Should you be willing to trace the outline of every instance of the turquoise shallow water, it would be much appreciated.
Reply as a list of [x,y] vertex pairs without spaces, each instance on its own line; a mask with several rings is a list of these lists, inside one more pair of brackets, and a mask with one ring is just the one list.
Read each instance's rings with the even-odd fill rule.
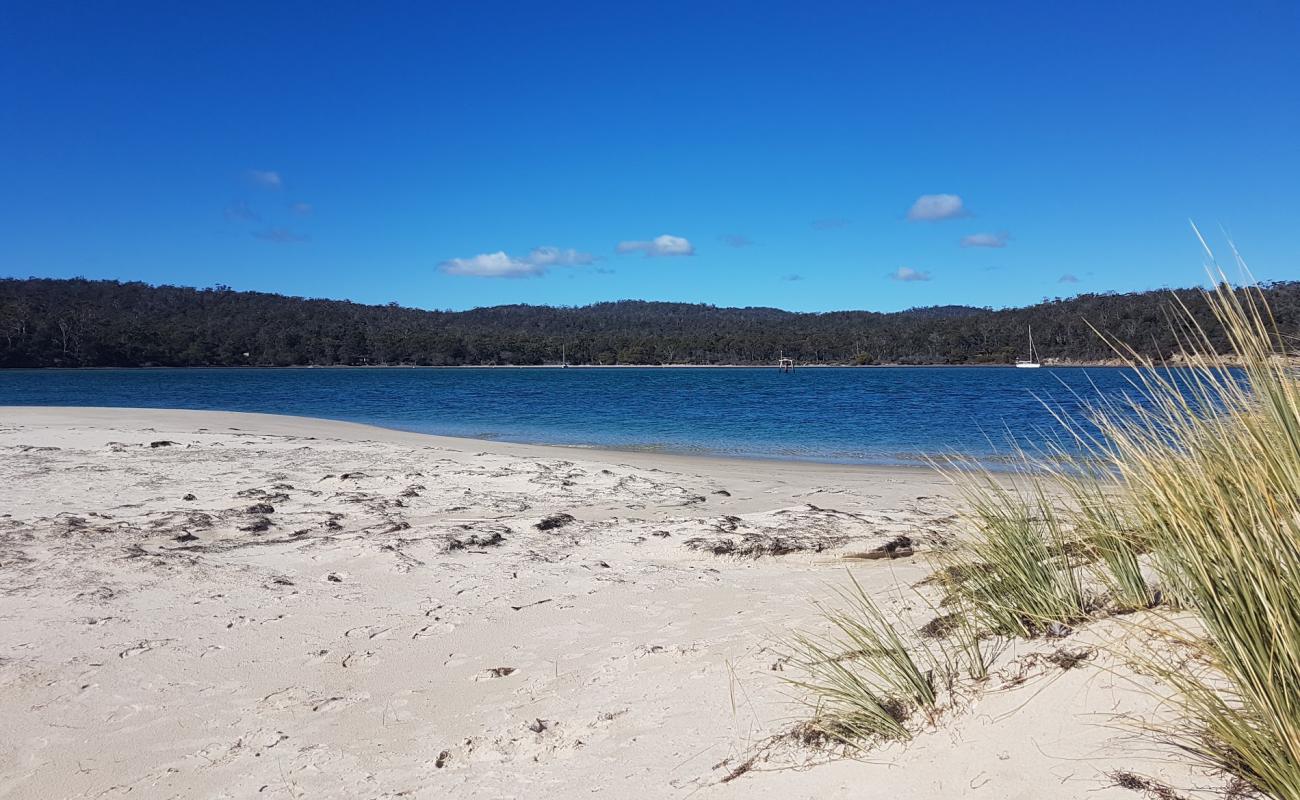
[[1130,390],[1127,370],[1102,368],[885,368],[805,368],[786,375],[774,368],[478,369],[209,369],[0,371],[0,405],[80,405],[253,411],[347,420],[421,432],[522,442],[850,463],[918,464],[927,456],[956,453],[996,466],[1011,453],[1010,437],[1032,447],[1056,437],[1059,430],[1044,401],[1071,415],[1081,414],[1080,401]]

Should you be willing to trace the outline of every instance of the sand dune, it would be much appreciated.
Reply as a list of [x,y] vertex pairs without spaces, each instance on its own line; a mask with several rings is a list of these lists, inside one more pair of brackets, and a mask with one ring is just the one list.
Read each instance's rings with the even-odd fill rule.
[[[1211,783],[1107,724],[1113,713],[1150,714],[1153,704],[1098,645],[1110,634],[1103,624],[1063,642],[1021,643],[1003,654],[992,682],[914,740],[850,760],[787,735],[805,713],[784,685],[779,635],[817,623],[811,603],[850,570],[893,611],[921,626],[935,613],[906,588],[927,576],[924,548],[956,526],[946,483],[932,472],[703,459],[512,445],[440,438],[320,420],[217,412],[1,408],[0,418],[0,716],[0,797],[666,797],[949,798],[1135,797],[1106,775],[1118,769],[1158,775],[1177,784]],[[844,560],[879,548],[907,536],[917,557]],[[1047,658],[1064,650],[1079,655],[1078,663]]]

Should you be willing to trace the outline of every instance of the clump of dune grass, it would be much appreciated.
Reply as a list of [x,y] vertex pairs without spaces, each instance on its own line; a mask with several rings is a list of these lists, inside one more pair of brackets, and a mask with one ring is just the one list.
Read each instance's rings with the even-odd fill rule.
[[836,590],[837,600],[834,606],[820,606],[821,615],[830,632],[823,635],[797,634],[789,641],[790,662],[803,676],[786,680],[810,695],[816,711],[809,725],[826,736],[855,747],[883,739],[908,739],[912,735],[905,724],[914,710],[933,715],[937,701],[935,682],[936,664],[928,650],[901,632],[850,575],[850,588]]
[[[1264,795],[1281,800],[1300,800],[1300,375],[1259,289],[1233,289],[1220,272],[1216,287],[1204,295],[1218,326],[1213,337],[1185,306],[1177,308],[1171,320],[1180,339],[1179,368],[1161,366],[1112,341],[1134,370],[1132,394],[1094,405],[1091,426],[1071,425],[1083,454],[1027,465],[1046,469],[1061,489],[1051,500],[1043,490],[1021,495],[990,479],[961,478],[976,528],[966,548],[957,548],[946,569],[966,577],[956,585],[994,628],[1031,636],[1044,621],[1085,611],[1075,568],[1060,548],[1071,537],[1093,560],[1092,575],[1104,585],[1113,612],[1150,607],[1160,600],[1193,613],[1191,624],[1166,619],[1159,625],[1191,654],[1174,662],[1146,656],[1137,660],[1171,687],[1183,714],[1183,723],[1162,729],[1164,736],[1206,765],[1237,776]],[[1143,572],[1144,561],[1154,569],[1158,586],[1150,586]]]
[[[1216,320],[1213,333],[1202,328],[1189,308],[1177,307],[1170,321],[1179,337],[1178,368],[1160,365],[1111,340],[1133,371],[1131,394],[1094,404],[1089,426],[1062,419],[1082,452],[1024,459],[1019,472],[1009,477],[950,470],[966,501],[970,530],[939,555],[935,578],[955,611],[942,627],[962,651],[988,632],[1030,638],[1102,613],[1162,607],[1187,611],[1132,626],[1143,638],[1133,660],[1163,680],[1182,713],[1182,722],[1161,727],[1162,736],[1205,765],[1235,776],[1253,790],[1276,800],[1300,800],[1300,373],[1300,360],[1291,352],[1258,288],[1233,289],[1220,272],[1215,288],[1203,294]],[[844,638],[800,641],[808,688],[835,720],[853,720],[839,738],[876,736],[907,737],[896,702],[933,703],[933,681],[904,650],[904,642],[855,584],[857,600],[828,615]],[[1178,658],[1162,658],[1156,637],[1177,642]],[[969,660],[972,678],[988,665],[978,650]],[[852,647],[875,656],[864,662],[839,657]],[[1086,586],[1088,579],[1105,589],[1098,597]]]
[[1294,366],[1261,293],[1254,289],[1234,290],[1223,281],[1206,297],[1229,344],[1227,353],[1216,353],[1209,336],[1184,309],[1179,318],[1187,370],[1161,370],[1134,357],[1141,400],[1121,410],[1105,409],[1096,419],[1104,443],[1092,451],[1108,456],[1124,511],[1150,536],[1150,546],[1172,591],[1199,619],[1205,635],[1189,630],[1184,637],[1198,657],[1158,673],[1177,691],[1189,725],[1171,732],[1179,746],[1210,765],[1238,775],[1265,794],[1284,800],[1300,800],[1300,388]]
[[993,633],[1030,638],[1084,618],[1087,609],[1080,565],[1074,556],[1076,540],[1069,532],[1042,479],[1025,472],[1009,482],[985,471],[967,474],[956,479],[966,505],[970,531],[936,556],[949,596],[965,607],[978,623]]
[[1124,612],[1151,608],[1157,604],[1157,593],[1143,569],[1143,556],[1150,552],[1153,543],[1141,526],[1129,518],[1127,507],[1107,492],[1105,477],[1095,473],[1082,475],[1076,474],[1060,476],[1069,498],[1069,504],[1066,511],[1073,533],[1089,560],[1089,573],[1104,589],[1113,611]]
[[1002,637],[987,631],[981,626],[978,615],[970,608],[959,606],[953,617],[953,621],[947,643],[943,648],[948,661],[948,674],[954,682],[963,672],[973,681],[982,682],[988,679],[991,664],[1000,652],[1005,641]]

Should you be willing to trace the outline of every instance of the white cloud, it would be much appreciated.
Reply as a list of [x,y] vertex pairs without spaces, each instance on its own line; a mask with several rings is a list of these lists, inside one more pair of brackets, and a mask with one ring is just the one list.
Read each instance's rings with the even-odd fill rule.
[[542,266],[509,256],[503,250],[495,253],[481,254],[468,258],[452,258],[439,264],[439,270],[446,274],[453,275],[484,277],[516,278],[540,276],[546,269]]
[[686,238],[664,234],[657,237],[650,241],[624,241],[617,244],[616,251],[621,254],[633,252],[644,252],[646,256],[689,256],[694,254],[694,247]]
[[903,266],[886,276],[894,280],[904,282],[910,282],[927,281],[931,280],[931,276],[929,272],[915,270],[909,267]]
[[961,246],[965,248],[975,247],[996,248],[1002,248],[1006,246],[1009,240],[1009,234],[1002,232],[997,233],[979,233],[966,236],[961,239]]
[[281,177],[277,171],[248,170],[247,175],[250,181],[259,185],[269,188],[278,189],[282,187],[283,182]]
[[1059,283],[1074,284],[1079,282],[1079,278],[1072,274],[1066,273],[1059,278]]
[[565,249],[552,246],[541,246],[531,250],[525,262],[541,267],[558,266],[577,266],[588,265],[594,262],[594,257],[590,254],[581,252],[571,248]]
[[518,258],[501,251],[493,253],[479,254],[469,258],[452,258],[441,263],[438,268],[445,274],[467,276],[509,278],[536,277],[543,275],[552,267],[591,265],[596,260],[592,255],[571,248],[565,249],[552,246],[535,247],[525,258]]
[[962,200],[959,196],[951,194],[921,195],[914,203],[907,213],[907,220],[912,221],[938,221],[963,217],[968,215]]

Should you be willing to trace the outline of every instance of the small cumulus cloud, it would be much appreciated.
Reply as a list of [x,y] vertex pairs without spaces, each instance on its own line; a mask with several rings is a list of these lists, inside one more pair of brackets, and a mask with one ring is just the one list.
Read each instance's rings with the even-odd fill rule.
[[694,255],[694,247],[686,238],[664,234],[656,237],[649,241],[621,241],[616,248],[616,252],[623,254],[634,252],[642,252],[648,257],[671,256],[689,256]]
[[732,233],[734,234],[723,234],[720,238],[723,242],[732,247],[739,248],[747,247],[753,244],[753,241],[745,235]]
[[468,258],[453,258],[440,263],[438,269],[445,274],[465,276],[507,278],[540,277],[552,267],[591,265],[596,260],[592,255],[570,248],[566,249],[552,246],[540,246],[531,250],[526,257],[518,258],[501,251],[476,255]]
[[307,216],[311,215],[314,209],[310,203],[302,202],[297,202],[290,205],[290,210],[294,213],[300,216]]
[[961,198],[957,195],[950,194],[921,195],[914,203],[907,213],[907,220],[912,221],[937,221],[965,217],[968,213]]
[[299,234],[287,228],[279,227],[259,231],[255,231],[251,234],[257,238],[271,243],[280,244],[289,244],[306,242],[310,239],[305,235]]
[[1067,273],[1061,276],[1058,281],[1059,283],[1068,284],[1074,284],[1079,283],[1079,278],[1073,274]]
[[965,248],[979,247],[990,248],[1005,248],[1011,236],[1005,232],[997,233],[978,233],[966,236],[961,239],[961,246]]
[[817,230],[833,230],[843,228],[850,224],[850,220],[843,218],[826,218],[813,221],[810,225]]
[[929,272],[925,271],[919,271],[903,265],[893,272],[889,273],[887,277],[900,282],[912,282],[927,281],[931,280],[931,276]]
[[223,214],[226,220],[232,222],[255,222],[260,221],[260,216],[250,208],[247,202],[241,200],[232,203],[224,209]]
[[798,274],[788,274],[782,276],[781,279],[782,281],[795,282],[806,280],[803,276]]
[[453,258],[442,262],[438,267],[444,274],[480,277],[518,278],[540,276],[546,270],[542,266],[509,256],[503,250],[493,253],[481,254],[466,258]]
[[246,174],[249,180],[255,184],[268,188],[277,189],[283,187],[283,181],[279,173],[274,171],[249,169]]

